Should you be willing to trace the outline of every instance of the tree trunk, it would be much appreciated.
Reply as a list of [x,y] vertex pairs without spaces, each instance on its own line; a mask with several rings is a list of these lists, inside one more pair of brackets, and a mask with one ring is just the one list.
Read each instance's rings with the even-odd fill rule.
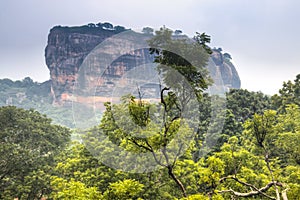
[[185,188],[179,179],[177,179],[177,178],[173,172],[173,169],[170,165],[168,168],[168,173],[170,177],[174,180],[181,190],[182,193],[184,197],[188,197],[187,196]]

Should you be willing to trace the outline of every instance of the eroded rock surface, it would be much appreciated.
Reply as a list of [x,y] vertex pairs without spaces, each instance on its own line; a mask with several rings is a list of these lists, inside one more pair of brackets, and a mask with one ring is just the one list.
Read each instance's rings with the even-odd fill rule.
[[[45,51],[45,55],[46,63],[50,71],[51,83],[52,81],[51,90],[55,103],[62,103],[67,100],[70,100],[70,95],[74,92],[76,80],[78,82],[78,73],[85,59],[91,52],[98,45],[106,39],[126,30],[124,27],[118,26],[106,26],[89,24],[89,25],[78,27],[65,27],[57,26],[51,29],[48,38],[48,42]],[[106,92],[115,85],[116,80],[122,77],[127,72],[133,68],[143,63],[151,62],[154,59],[149,54],[146,49],[139,49],[123,55],[115,60],[102,74],[102,78],[97,78],[98,74],[90,71],[85,72],[89,76],[89,82],[99,89],[94,92],[99,98],[107,96]],[[222,54],[220,50],[214,49],[211,57],[217,67],[217,73],[221,74],[223,84],[228,88],[240,88],[240,79],[234,65],[230,62],[231,56],[228,54]],[[149,34],[140,34],[141,40],[145,40],[151,37]]]

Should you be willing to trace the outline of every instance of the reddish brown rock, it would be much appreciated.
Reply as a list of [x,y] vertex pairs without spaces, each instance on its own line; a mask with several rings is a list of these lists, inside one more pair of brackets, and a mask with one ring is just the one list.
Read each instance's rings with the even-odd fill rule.
[[[72,100],[72,93],[74,92],[75,84],[78,78],[78,71],[84,60],[96,46],[106,39],[125,30],[123,27],[117,26],[116,27],[100,24],[94,25],[89,23],[89,25],[78,27],[65,27],[57,26],[51,29],[48,37],[48,41],[45,53],[46,63],[50,72],[51,82],[51,91],[53,95],[54,103],[61,103]],[[144,62],[152,62],[153,58],[149,54],[147,49],[140,49],[125,55],[117,59],[108,67],[101,77],[94,77],[91,71],[84,72],[88,74],[90,87],[96,87],[101,86],[101,90],[95,91],[95,94],[99,97],[107,97],[106,93],[113,87],[115,86],[115,81],[121,77],[126,72]],[[230,60],[231,58],[229,54],[222,54],[221,51],[214,49],[211,56],[213,61],[217,65],[218,73],[220,73],[224,84],[227,88],[240,88],[240,80],[237,72]],[[141,37],[150,37],[148,34]]]

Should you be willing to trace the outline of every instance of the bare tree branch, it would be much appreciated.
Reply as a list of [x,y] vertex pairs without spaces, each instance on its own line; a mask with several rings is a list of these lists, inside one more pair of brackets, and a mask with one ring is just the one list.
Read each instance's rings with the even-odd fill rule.
[[137,140],[132,139],[128,139],[135,144],[135,145],[148,151],[152,151],[153,150],[148,147],[140,144],[136,141]]
[[288,200],[287,193],[288,188],[287,188],[283,190],[282,193],[282,199],[284,200]]
[[257,187],[253,185],[242,181],[235,177],[229,176],[228,177],[224,177],[220,179],[220,182],[222,182],[228,179],[230,179],[234,180],[243,185],[250,187],[254,189],[255,190],[247,193],[243,193],[237,192],[233,190],[232,189],[219,191],[219,193],[224,193],[229,192],[235,195],[235,196],[242,197],[250,197],[260,195],[262,195],[270,199],[277,200],[277,198],[273,197],[270,196],[265,193],[268,190],[274,185],[276,185],[282,187],[283,187],[283,184],[279,182],[273,181],[269,183],[265,186],[261,188],[258,189]]

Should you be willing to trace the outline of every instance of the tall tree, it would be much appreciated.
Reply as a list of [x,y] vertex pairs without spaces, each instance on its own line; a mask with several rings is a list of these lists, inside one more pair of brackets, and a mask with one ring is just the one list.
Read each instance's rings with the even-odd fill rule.
[[[183,196],[187,196],[186,188],[180,179],[176,174],[175,169],[178,158],[189,147],[189,143],[193,141],[192,136],[196,130],[189,125],[194,122],[185,119],[194,112],[198,112],[197,107],[198,100],[202,99],[202,93],[208,86],[211,83],[207,72],[204,68],[208,60],[209,55],[199,42],[195,41],[192,42],[185,39],[172,39],[172,31],[166,28],[161,28],[149,42],[150,47],[150,51],[155,57],[155,62],[158,63],[157,69],[162,78],[162,82],[160,86],[160,102],[157,104],[151,104],[144,101],[141,96],[137,97],[127,96],[123,98],[121,103],[112,105],[108,103],[106,105],[106,111],[98,128],[98,132],[100,131],[116,144],[129,151],[137,153],[148,153],[155,164],[163,168]],[[92,146],[88,149],[93,149],[92,145],[99,149],[103,148],[92,138],[97,138],[97,129],[91,130],[85,139],[88,145]],[[126,155],[121,153],[117,159],[121,163],[125,161]],[[107,147],[101,151],[111,151]],[[137,163],[132,163],[129,165],[134,165]]]

